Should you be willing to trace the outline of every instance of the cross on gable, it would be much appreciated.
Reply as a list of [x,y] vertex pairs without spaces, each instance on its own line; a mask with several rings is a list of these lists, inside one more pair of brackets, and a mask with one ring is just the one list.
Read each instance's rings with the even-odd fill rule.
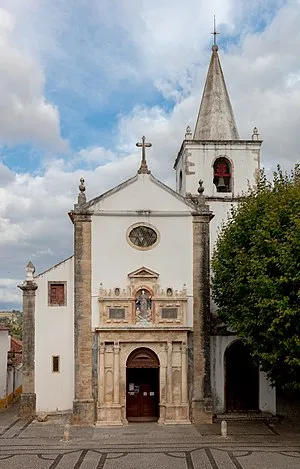
[[150,143],[146,143],[146,138],[144,135],[142,138],[142,142],[140,142],[136,143],[136,146],[142,148],[142,158],[140,168],[138,171],[139,174],[150,174],[150,172],[148,169],[146,161],[146,150],[144,149],[152,147],[152,144]]

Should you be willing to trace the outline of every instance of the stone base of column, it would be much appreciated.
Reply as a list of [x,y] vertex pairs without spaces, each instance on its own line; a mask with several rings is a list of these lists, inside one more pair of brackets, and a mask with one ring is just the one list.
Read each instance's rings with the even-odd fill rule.
[[122,408],[120,404],[98,404],[97,409],[97,419],[96,426],[120,426],[127,422],[123,422],[122,417]]
[[165,425],[184,424],[191,424],[191,422],[189,418],[189,408],[188,404],[166,404],[165,407],[165,416],[164,421],[159,423],[164,423]]
[[21,396],[20,401],[19,416],[22,418],[32,418],[36,416],[36,394],[34,393],[22,393]]
[[95,403],[93,399],[88,399],[90,400],[74,400],[73,403],[73,410],[72,423],[76,425],[94,424],[95,422]]
[[191,418],[193,423],[196,424],[208,424],[212,423],[212,415],[213,417],[212,408],[212,399],[210,398],[205,398],[207,399],[199,400],[193,400],[191,406]]

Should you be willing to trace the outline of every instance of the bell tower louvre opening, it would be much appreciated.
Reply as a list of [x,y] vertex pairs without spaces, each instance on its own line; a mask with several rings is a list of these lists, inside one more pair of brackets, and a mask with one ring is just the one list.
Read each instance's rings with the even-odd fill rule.
[[126,381],[126,416],[128,421],[142,422],[151,421],[157,421],[159,417],[159,360],[156,354],[151,350],[147,348],[138,348],[131,353],[127,360]]

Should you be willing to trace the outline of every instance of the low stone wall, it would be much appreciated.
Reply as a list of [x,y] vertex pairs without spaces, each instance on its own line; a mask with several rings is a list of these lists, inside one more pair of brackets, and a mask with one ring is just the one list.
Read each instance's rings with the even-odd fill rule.
[[291,420],[295,420],[299,421],[300,417],[300,396],[293,395],[289,396],[278,396],[277,401],[277,416],[287,418]]

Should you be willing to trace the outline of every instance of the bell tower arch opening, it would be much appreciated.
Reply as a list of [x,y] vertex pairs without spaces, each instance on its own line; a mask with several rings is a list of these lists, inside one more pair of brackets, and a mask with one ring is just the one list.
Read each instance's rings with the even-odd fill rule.
[[232,192],[232,166],[230,162],[226,157],[222,156],[223,157],[218,157],[215,161],[213,165],[213,171],[214,175],[213,178],[213,182],[216,187],[217,192],[221,193]]
[[128,421],[142,422],[151,421],[157,421],[159,417],[159,371],[160,363],[157,355],[149,348],[142,347],[133,351],[128,357],[126,365],[126,417]]

